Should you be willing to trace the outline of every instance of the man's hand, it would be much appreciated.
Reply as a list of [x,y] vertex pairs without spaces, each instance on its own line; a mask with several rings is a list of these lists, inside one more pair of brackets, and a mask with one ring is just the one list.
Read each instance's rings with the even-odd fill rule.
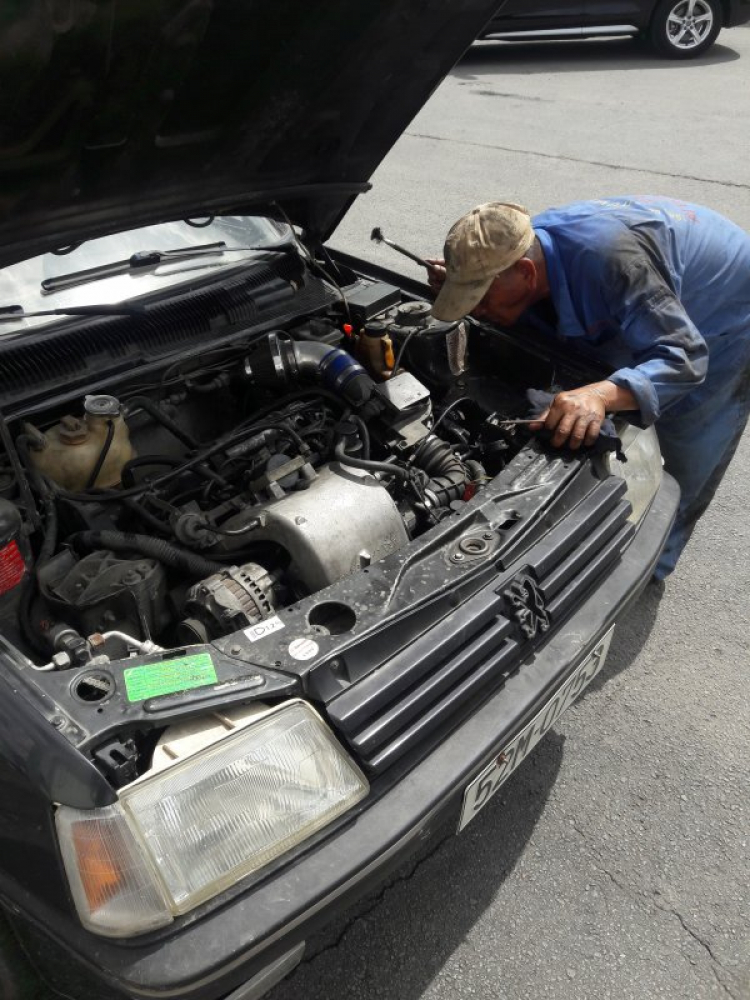
[[538,420],[530,424],[530,429],[535,432],[544,428],[552,433],[551,444],[556,447],[561,447],[566,444],[573,450],[578,450],[582,445],[591,446],[596,440],[607,411],[607,392],[598,385],[588,385],[580,388],[559,393],[555,397],[550,407],[540,415]]
[[530,424],[531,431],[538,431],[544,428],[552,433],[551,443],[558,448],[566,444],[575,451],[583,445],[590,446],[596,441],[607,412],[614,412],[638,410],[640,405],[631,390],[607,380],[558,393],[549,408]]
[[428,271],[428,283],[431,289],[437,294],[445,281],[446,273],[445,261],[442,259],[436,259],[426,258],[426,261],[429,266]]

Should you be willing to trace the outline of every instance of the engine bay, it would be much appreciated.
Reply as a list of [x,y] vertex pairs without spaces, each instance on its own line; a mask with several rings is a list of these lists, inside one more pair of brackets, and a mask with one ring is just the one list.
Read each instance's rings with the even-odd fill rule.
[[[428,302],[410,299],[386,282],[357,280],[335,306],[271,331],[251,334],[166,364],[147,381],[125,378],[49,412],[18,420],[11,427],[12,446],[0,467],[5,585],[0,597],[0,623],[4,635],[33,661],[58,669],[164,648],[208,642],[262,622],[283,608],[373,564],[404,547],[472,500],[530,438],[527,430],[511,421],[526,413],[525,387],[550,377],[544,362],[524,357],[525,384],[516,379],[510,354],[500,363],[471,322],[442,323],[432,319]],[[498,362],[509,376],[500,379]]]

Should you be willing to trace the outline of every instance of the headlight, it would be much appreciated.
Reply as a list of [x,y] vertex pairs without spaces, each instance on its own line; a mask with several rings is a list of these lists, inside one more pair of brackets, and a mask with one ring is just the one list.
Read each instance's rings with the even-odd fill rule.
[[657,435],[653,427],[642,430],[627,424],[620,435],[627,462],[623,463],[612,452],[605,455],[605,464],[608,472],[625,480],[627,487],[627,498],[633,507],[629,519],[637,525],[648,510],[652,501],[660,486],[662,478],[662,460]]
[[109,936],[129,936],[162,926],[298,845],[365,797],[369,785],[312,708],[297,700],[274,710],[246,727],[165,770],[144,777],[119,792],[120,802],[100,810],[86,811],[60,806],[56,819],[64,864],[81,921],[91,930]]

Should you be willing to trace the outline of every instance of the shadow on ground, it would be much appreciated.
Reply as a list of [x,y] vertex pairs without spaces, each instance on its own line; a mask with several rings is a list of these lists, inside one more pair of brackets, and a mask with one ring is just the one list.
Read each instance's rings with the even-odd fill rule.
[[475,43],[466,53],[451,75],[469,82],[485,74],[496,75],[500,68],[504,75],[528,75],[537,71],[564,73],[622,70],[647,70],[671,68],[683,70],[691,69],[697,72],[708,65],[729,62],[739,59],[739,53],[726,45],[715,44],[706,55],[694,59],[680,60],[661,57],[639,39],[622,39],[540,42],[524,42],[486,41]]
[[484,913],[522,856],[556,780],[563,756],[564,737],[553,732],[462,834],[455,837],[456,823],[443,827],[420,852],[379,890],[359,903],[323,933],[309,941],[304,961],[295,973],[266,996],[268,1000],[348,1000],[355,995],[360,1000],[397,996],[401,1000],[417,1000]]
[[649,583],[641,595],[624,616],[618,620],[615,630],[614,638],[604,667],[582,694],[581,700],[591,693],[599,690],[616,676],[630,667],[642,650],[655,624],[661,601],[665,592],[665,587],[670,585]]

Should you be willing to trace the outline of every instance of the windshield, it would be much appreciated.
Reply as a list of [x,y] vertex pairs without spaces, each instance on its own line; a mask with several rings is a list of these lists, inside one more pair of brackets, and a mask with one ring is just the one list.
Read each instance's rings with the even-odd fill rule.
[[[256,252],[239,249],[250,247],[273,247],[288,241],[291,233],[290,226],[262,217],[238,217],[233,216],[192,222],[181,221],[146,227],[88,241],[67,253],[47,254],[12,265],[0,271],[0,306],[21,305],[26,312],[116,303],[169,288],[233,265],[254,256]],[[176,250],[221,242],[226,244],[225,252],[216,256],[189,258],[161,262],[157,266],[88,282],[80,286],[44,293],[41,283],[46,279],[126,259],[138,252]],[[0,335],[60,320],[54,315],[0,323]]]

